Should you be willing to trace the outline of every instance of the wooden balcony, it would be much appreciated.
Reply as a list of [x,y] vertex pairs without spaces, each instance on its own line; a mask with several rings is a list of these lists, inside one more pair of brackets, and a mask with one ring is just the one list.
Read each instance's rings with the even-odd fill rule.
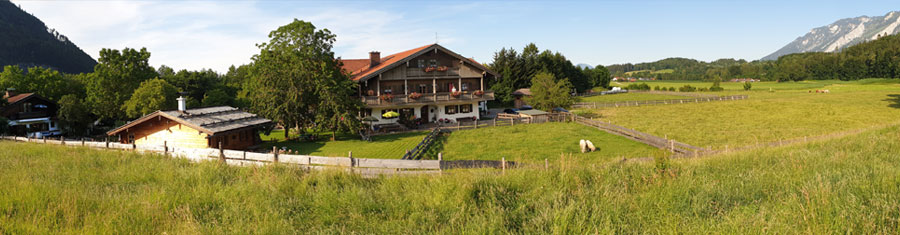
[[51,117],[50,113],[47,111],[35,111],[33,112],[21,112],[14,114],[9,117],[10,120],[20,120],[24,119],[41,118]]
[[400,105],[431,104],[446,103],[460,101],[481,101],[494,100],[494,91],[486,91],[481,96],[475,95],[471,92],[461,94],[457,97],[452,96],[449,92],[423,94],[421,98],[415,99],[410,98],[406,95],[394,95],[393,99],[389,100],[383,100],[376,96],[365,96],[361,97],[363,103],[370,107],[382,107]]
[[436,71],[425,72],[423,68],[407,68],[406,77],[429,77],[427,78],[436,77],[459,77],[459,72],[460,68],[455,68],[451,67],[444,71]]

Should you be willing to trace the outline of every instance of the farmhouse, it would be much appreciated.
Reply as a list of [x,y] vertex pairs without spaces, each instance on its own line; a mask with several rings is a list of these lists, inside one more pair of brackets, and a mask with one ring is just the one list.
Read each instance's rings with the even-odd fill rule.
[[[379,52],[370,52],[370,59],[342,59],[343,68],[351,74],[351,79],[359,84],[358,96],[366,106],[364,117],[375,117],[373,124],[394,124],[401,120],[428,123],[444,120],[455,121],[465,119],[476,119],[480,117],[480,111],[487,111],[484,102],[494,99],[494,93],[483,88],[488,80],[498,78],[497,74],[472,59],[464,57],[437,44],[433,44],[382,57]],[[399,112],[398,118],[383,114],[390,112]]]
[[59,128],[56,119],[56,115],[58,108],[57,104],[36,94],[32,93],[17,94],[12,88],[6,91],[3,97],[8,103],[6,106],[0,107],[0,115],[8,119],[12,134],[23,136],[28,136],[37,138],[60,134]]
[[185,109],[185,98],[179,98],[179,109],[170,111],[157,111],[128,123],[106,133],[110,136],[118,136],[120,142],[125,144],[167,146],[191,148],[218,148],[220,144],[225,149],[243,150],[252,148],[261,142],[258,130],[271,125],[271,121],[253,114],[245,112],[233,107],[225,106],[207,107],[192,109]]

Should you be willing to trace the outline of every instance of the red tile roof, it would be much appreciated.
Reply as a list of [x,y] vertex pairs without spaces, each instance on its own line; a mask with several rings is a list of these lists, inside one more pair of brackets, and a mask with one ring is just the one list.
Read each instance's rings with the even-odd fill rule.
[[344,69],[351,73],[351,79],[358,82],[360,79],[400,61],[430,47],[437,44],[430,44],[421,47],[386,56],[381,58],[381,62],[377,65],[373,67],[370,67],[370,59],[342,59]]
[[391,67],[427,50],[433,47],[439,48],[446,51],[450,54],[469,61],[478,67],[496,76],[496,73],[483,66],[472,58],[465,58],[436,44],[430,44],[421,47],[382,57],[379,64],[373,67],[370,66],[370,59],[342,59],[344,69],[351,74],[351,79],[354,81],[359,81],[368,77],[376,75],[380,72],[383,72]]
[[7,102],[10,104],[15,103],[30,96],[34,94],[35,93],[23,93],[25,94],[20,94],[7,98]]

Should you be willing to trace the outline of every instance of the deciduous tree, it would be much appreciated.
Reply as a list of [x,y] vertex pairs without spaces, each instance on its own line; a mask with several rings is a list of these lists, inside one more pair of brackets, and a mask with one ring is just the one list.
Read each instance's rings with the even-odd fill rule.
[[175,109],[177,102],[177,88],[161,79],[153,79],[141,83],[140,87],[136,89],[130,99],[126,101],[122,108],[124,109],[129,118],[134,118],[139,117],[153,112],[159,110]]
[[94,114],[105,119],[120,119],[125,118],[123,104],[130,99],[135,90],[145,81],[158,76],[157,72],[149,65],[148,60],[151,54],[144,48],[138,50],[126,48],[121,51],[112,49],[101,49],[99,63],[95,66],[94,71],[88,80],[87,85],[87,96],[86,100]]
[[556,107],[569,108],[574,102],[574,97],[570,96],[571,85],[567,79],[558,79],[551,73],[542,72],[535,75],[532,79],[532,85],[530,89],[532,94],[528,101],[534,108],[542,110],[551,110]]

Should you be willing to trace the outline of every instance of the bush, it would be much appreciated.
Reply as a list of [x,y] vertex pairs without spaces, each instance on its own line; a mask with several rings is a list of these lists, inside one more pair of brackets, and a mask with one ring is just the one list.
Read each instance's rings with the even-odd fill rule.
[[655,86],[653,90],[658,91],[661,89],[660,86],[656,85],[658,86]]
[[670,87],[669,86],[668,91],[674,91],[672,92],[676,91],[675,87]]
[[748,91],[752,88],[752,84],[749,82],[744,82],[743,86],[744,90]]
[[713,84],[709,89],[709,91],[722,91],[725,89],[720,86],[721,79],[716,79]]
[[683,92],[693,92],[697,91],[697,88],[689,85],[685,85],[682,87],[678,88],[678,91]]

